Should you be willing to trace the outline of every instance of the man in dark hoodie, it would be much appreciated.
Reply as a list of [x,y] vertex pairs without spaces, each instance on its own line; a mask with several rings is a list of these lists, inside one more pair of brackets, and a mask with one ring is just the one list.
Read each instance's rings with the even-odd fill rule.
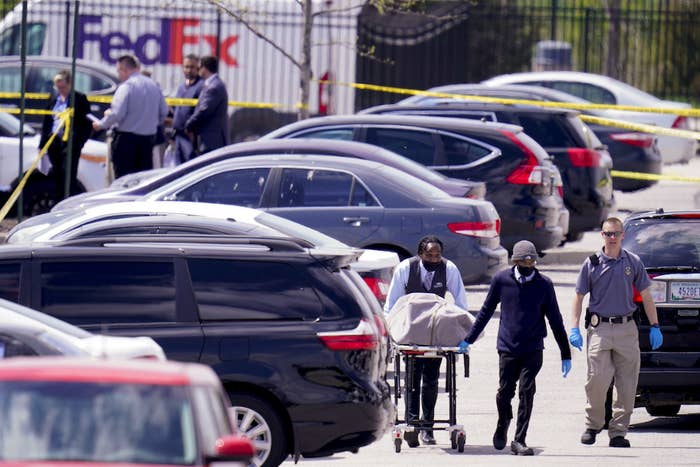
[[565,378],[571,368],[571,353],[565,329],[552,282],[535,268],[537,255],[535,247],[530,241],[522,240],[514,245],[512,259],[514,267],[498,272],[492,280],[487,296],[470,333],[459,346],[463,352],[474,342],[490,320],[499,302],[501,306],[500,322],[497,341],[499,357],[499,387],[496,397],[498,420],[492,443],[496,449],[502,450],[507,442],[507,433],[512,415],[511,401],[515,394],[516,385],[519,380],[519,401],[516,431],[514,440],[511,444],[511,453],[515,455],[534,455],[533,451],[525,442],[536,390],[535,379],[542,366],[543,358],[544,338],[547,334],[545,316],[549,322],[560,350],[562,362],[562,373]]

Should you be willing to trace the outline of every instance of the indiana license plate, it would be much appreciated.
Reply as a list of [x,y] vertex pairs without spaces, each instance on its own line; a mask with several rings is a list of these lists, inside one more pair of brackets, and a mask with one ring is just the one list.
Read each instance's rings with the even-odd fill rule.
[[700,282],[671,282],[671,301],[700,301]]

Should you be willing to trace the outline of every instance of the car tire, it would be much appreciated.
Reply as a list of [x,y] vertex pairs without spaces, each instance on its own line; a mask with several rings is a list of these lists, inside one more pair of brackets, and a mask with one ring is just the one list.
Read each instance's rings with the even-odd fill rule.
[[653,406],[655,405],[646,406],[646,410],[650,416],[674,416],[678,414],[682,405],[678,405],[667,405]]
[[254,446],[256,453],[251,464],[257,467],[276,467],[287,457],[288,451],[284,434],[282,419],[275,409],[264,399],[250,393],[238,392],[233,392],[229,394],[232,403],[231,416],[239,435],[248,437]]

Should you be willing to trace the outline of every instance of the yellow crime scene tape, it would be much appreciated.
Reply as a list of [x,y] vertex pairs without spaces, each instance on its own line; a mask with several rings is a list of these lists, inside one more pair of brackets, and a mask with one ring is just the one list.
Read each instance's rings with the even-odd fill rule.
[[42,147],[37,156],[16,187],[6,202],[0,210],[0,221],[4,220],[12,206],[16,201],[24,188],[29,178],[38,165],[39,162],[44,156],[56,137],[59,131],[64,127],[63,138],[65,142],[68,139],[70,130],[70,120],[73,114],[73,108],[68,108],[58,114],[59,123],[55,131],[51,135],[46,144]]

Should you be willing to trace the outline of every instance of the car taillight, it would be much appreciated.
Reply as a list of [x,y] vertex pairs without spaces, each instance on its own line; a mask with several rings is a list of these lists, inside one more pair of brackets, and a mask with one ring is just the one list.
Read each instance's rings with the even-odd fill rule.
[[369,350],[375,350],[378,345],[378,337],[373,326],[366,319],[362,319],[356,328],[344,331],[320,332],[317,335],[321,341],[328,349],[336,351]]
[[622,133],[610,134],[610,138],[618,142],[624,143],[632,146],[644,148],[648,148],[652,147],[654,140],[654,135],[642,133],[630,132],[628,133]]
[[567,152],[569,159],[574,167],[596,167],[600,165],[601,157],[597,150],[586,148],[569,148]]
[[688,127],[688,122],[686,117],[684,116],[678,116],[672,125],[672,128],[685,129],[689,128]]
[[506,177],[506,182],[513,184],[540,184],[543,182],[542,169],[537,158],[530,148],[529,148],[511,132],[503,129],[501,132],[503,134],[517,146],[522,150],[525,155],[525,159]]
[[381,278],[377,277],[363,277],[363,279],[370,289],[376,298],[381,302],[385,301],[389,288],[390,283]]
[[687,219],[700,219],[700,212],[695,212],[697,213],[688,213],[674,214],[670,217],[674,218]]
[[450,231],[457,234],[476,237],[494,237],[499,235],[501,223],[500,219],[496,219],[491,221],[463,222],[449,223],[447,226]]
[[[639,291],[634,285],[633,288],[633,302],[639,304],[640,304],[644,301],[643,300]],[[657,274],[648,274],[650,279],[652,279],[657,276],[659,275]]]

